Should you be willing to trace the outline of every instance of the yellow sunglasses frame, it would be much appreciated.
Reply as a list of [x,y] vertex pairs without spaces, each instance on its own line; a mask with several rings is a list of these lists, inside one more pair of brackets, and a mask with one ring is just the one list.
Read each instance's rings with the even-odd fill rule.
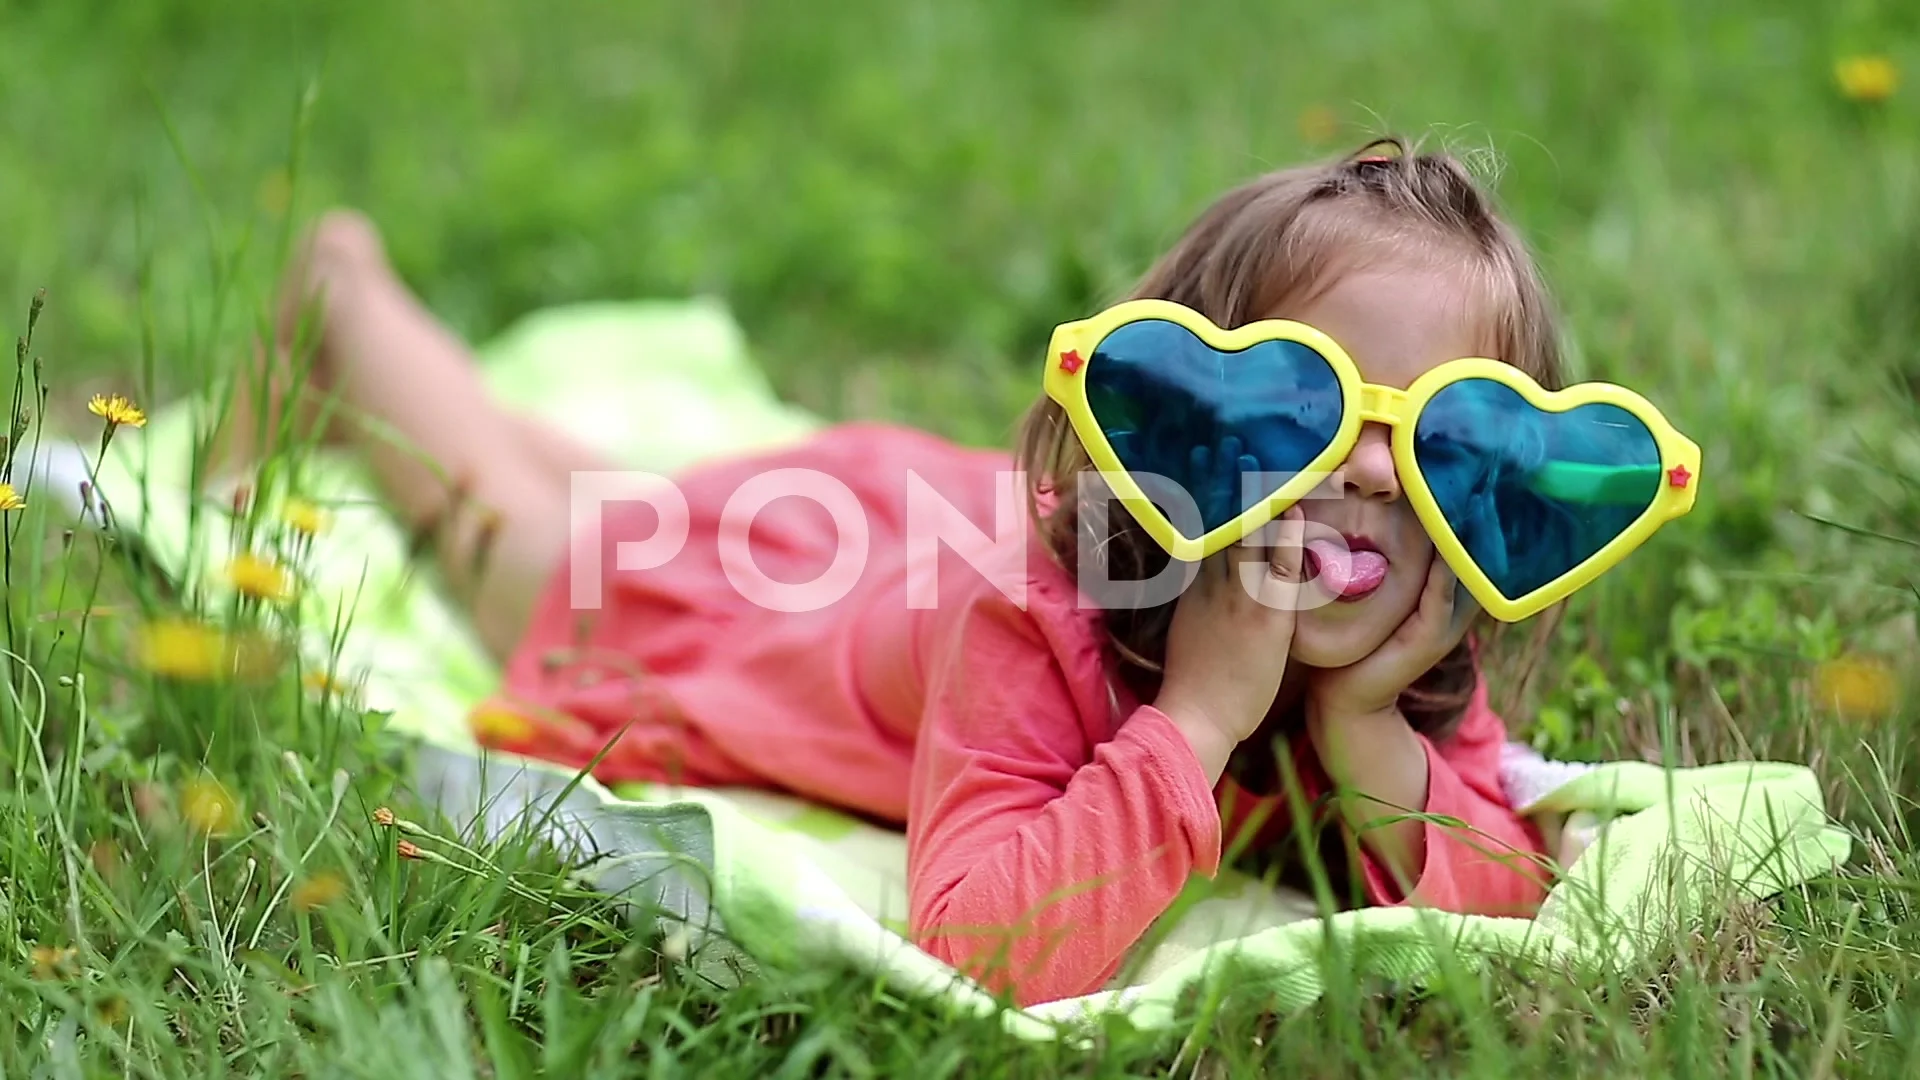
[[[1046,393],[1066,414],[1095,467],[1149,535],[1179,561],[1196,562],[1248,537],[1303,498],[1352,451],[1365,422],[1390,426],[1392,455],[1403,491],[1442,557],[1483,609],[1500,621],[1517,622],[1557,603],[1611,569],[1666,523],[1689,512],[1695,503],[1700,473],[1700,450],[1643,397],[1614,383],[1587,382],[1550,392],[1514,366],[1488,358],[1459,358],[1436,366],[1404,389],[1365,382],[1350,356],[1328,335],[1301,322],[1267,319],[1226,331],[1185,305],[1155,299],[1126,301],[1087,319],[1061,324],[1053,331],[1043,377]],[[1287,483],[1231,521],[1195,538],[1181,533],[1122,465],[1092,412],[1087,396],[1087,369],[1098,345],[1119,327],[1144,320],[1164,320],[1182,326],[1215,350],[1235,353],[1271,340],[1303,343],[1326,359],[1339,379],[1345,403],[1340,426],[1326,449]],[[1447,522],[1414,456],[1414,432],[1420,413],[1441,389],[1466,379],[1486,379],[1510,387],[1542,412],[1559,413],[1590,404],[1614,404],[1643,422],[1655,440],[1666,481],[1640,516],[1609,543],[1560,577],[1520,598],[1505,597],[1472,559]]]

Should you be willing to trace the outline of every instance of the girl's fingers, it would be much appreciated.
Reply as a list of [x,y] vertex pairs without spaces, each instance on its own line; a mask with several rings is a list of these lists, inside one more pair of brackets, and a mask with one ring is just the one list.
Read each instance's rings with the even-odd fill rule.
[[1304,519],[1297,508],[1289,508],[1274,525],[1275,541],[1264,556],[1257,557],[1242,567],[1242,584],[1250,596],[1264,607],[1291,614],[1296,612],[1304,534]]
[[1242,444],[1237,436],[1228,435],[1223,439],[1218,451],[1218,462],[1224,478],[1230,479],[1237,488],[1240,478],[1232,473],[1239,465],[1242,455]]
[[1437,593],[1435,600],[1436,610],[1446,611],[1446,622],[1449,627],[1456,628],[1471,620],[1480,610],[1479,605],[1462,586],[1457,575],[1437,553],[1434,560],[1438,570],[1436,580],[1430,583]]
[[1304,544],[1304,516],[1296,505],[1285,510],[1279,520],[1277,542],[1271,550],[1269,561],[1269,574],[1280,581],[1292,584],[1300,583]]
[[1422,611],[1430,610],[1432,621],[1427,633],[1439,639],[1439,643],[1449,650],[1457,645],[1476,608],[1473,604],[1460,602],[1461,591],[1458,587],[1458,577],[1436,553],[1426,592],[1421,601]]
[[1432,605],[1433,610],[1443,616],[1442,621],[1449,621],[1452,613],[1456,578],[1450,566],[1436,553],[1433,559],[1426,588],[1427,595],[1422,600],[1423,606]]
[[1227,436],[1215,452],[1215,467],[1218,474],[1216,480],[1217,487],[1216,496],[1222,505],[1228,507],[1230,514],[1239,510],[1238,498],[1241,482],[1238,471],[1241,457],[1241,446],[1237,437]]
[[1229,560],[1226,567],[1226,576],[1229,581],[1244,583],[1257,581],[1256,574],[1265,572],[1267,561],[1265,550],[1259,543],[1261,536],[1256,532],[1248,535],[1228,548],[1225,553]]
[[1216,572],[1215,576],[1222,580],[1232,580],[1238,577],[1239,566],[1249,558],[1249,553],[1244,544],[1235,543],[1220,551],[1215,558]]
[[1230,561],[1230,574],[1247,597],[1269,608],[1290,611],[1294,610],[1293,595],[1299,582],[1304,526],[1304,520],[1297,508],[1290,508],[1282,517],[1251,533],[1222,552]]

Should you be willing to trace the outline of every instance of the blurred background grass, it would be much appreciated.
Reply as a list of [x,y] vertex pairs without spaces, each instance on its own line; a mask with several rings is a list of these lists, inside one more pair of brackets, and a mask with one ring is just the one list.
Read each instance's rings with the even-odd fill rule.
[[[209,0],[188,4],[13,3],[0,22],[16,61],[3,67],[6,218],[0,297],[49,286],[55,306],[40,339],[61,376],[136,372],[151,351],[155,385],[136,387],[149,401],[196,388],[244,353],[290,237],[317,208],[354,204],[379,222],[402,273],[461,334],[484,339],[532,308],[578,300],[713,293],[730,302],[784,395],[831,416],[903,419],[973,443],[1006,444],[1049,327],[1099,307],[1125,288],[1215,194],[1258,171],[1349,148],[1383,130],[1423,135],[1482,161],[1508,209],[1535,246],[1570,320],[1577,375],[1623,381],[1645,391],[1704,446],[1707,476],[1699,511],[1574,605],[1588,642],[1635,656],[1673,643],[1675,604],[1725,605],[1727,573],[1828,574],[1858,557],[1793,514],[1803,509],[1886,528],[1905,512],[1904,489],[1856,462],[1863,441],[1911,465],[1918,453],[1900,434],[1920,371],[1912,334],[1920,325],[1920,115],[1907,92],[1849,97],[1835,64],[1862,55],[1920,71],[1920,8],[1890,2],[1671,4],[1640,0],[1526,6],[1471,0],[1440,11],[1376,0],[1320,10],[1256,3],[851,1],[833,6],[692,4],[346,2],[322,6]],[[1858,628],[1909,597],[1903,581],[1808,584]],[[1772,608],[1744,615],[1749,645],[1801,649],[1809,636]]]
[[[972,443],[1006,445],[1050,326],[1112,300],[1218,192],[1264,169],[1344,151],[1383,131],[1427,136],[1481,162],[1540,258],[1569,320],[1576,374],[1640,388],[1704,448],[1700,507],[1575,602],[1555,632],[1504,652],[1516,677],[1498,683],[1516,730],[1554,753],[1708,760],[1753,754],[1814,762],[1843,812],[1899,833],[1920,790],[1902,686],[1916,648],[1911,546],[1833,529],[1818,518],[1904,538],[1920,538],[1920,98],[1920,5],[1883,0],[1670,4],[1653,0],[1312,6],[1158,0],[848,0],[830,5],[367,0],[332,2],[13,0],[0,12],[0,301],[19,326],[34,289],[50,292],[34,343],[55,386],[131,391],[149,405],[200,389],[246,354],[291,239],[319,208],[359,206],[384,229],[397,268],[444,320],[478,341],[544,304],[711,293],[729,302],[782,393],[829,416],[902,419]],[[78,400],[53,403],[50,422],[93,431]],[[1848,80],[1837,65],[1862,56],[1885,64]]]
[[[1650,381],[1695,430],[1792,407],[1731,392],[1729,384],[1792,371],[1810,406],[1854,369],[1835,334],[1851,321],[1850,295],[1884,273],[1913,217],[1917,130],[1911,107],[1862,108],[1836,91],[1837,57],[1908,49],[1920,14],[1902,4],[1453,4],[1445,16],[1385,2],[1307,13],[1259,3],[849,1],[827,14],[801,6],[478,2],[299,5],[210,1],[190,4],[15,3],[7,8],[5,189],[11,209],[1,289],[19,297],[50,284],[65,316],[45,330],[47,352],[79,367],[127,366],[139,347],[142,266],[150,259],[151,315],[170,343],[198,324],[211,260],[228,261],[252,230],[237,280],[257,302],[271,283],[274,237],[307,210],[339,201],[363,207],[387,230],[397,264],[442,315],[469,336],[487,336],[532,307],[586,298],[716,292],[732,302],[789,395],[825,411],[897,414],[989,441],[1005,434],[1006,409],[978,384],[1028,394],[1030,358],[1046,329],[1121,290],[1212,195],[1259,170],[1347,148],[1381,129],[1433,134],[1466,152],[1499,155],[1501,196],[1538,247],[1573,318],[1586,374]],[[163,356],[169,374],[195,360]]]

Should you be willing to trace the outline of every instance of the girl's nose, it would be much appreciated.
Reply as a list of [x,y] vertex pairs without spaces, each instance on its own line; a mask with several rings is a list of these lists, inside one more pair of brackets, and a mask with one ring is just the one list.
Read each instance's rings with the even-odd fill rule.
[[1340,469],[1343,493],[1390,502],[1400,498],[1401,489],[1393,459],[1388,427],[1375,423],[1366,423],[1357,442]]

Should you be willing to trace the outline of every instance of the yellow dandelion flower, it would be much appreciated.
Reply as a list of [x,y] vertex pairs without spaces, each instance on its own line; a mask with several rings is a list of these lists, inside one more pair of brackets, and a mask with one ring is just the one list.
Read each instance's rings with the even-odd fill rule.
[[145,427],[146,417],[143,411],[128,398],[121,395],[110,396],[95,394],[87,405],[90,412],[105,419],[110,426]]
[[289,901],[296,910],[305,912],[324,907],[340,899],[346,893],[346,884],[337,873],[327,872],[307,878],[296,885],[289,893]]
[[291,499],[284,505],[281,515],[283,521],[297,532],[309,537],[319,534],[325,529],[329,521],[329,516],[324,509],[308,501],[299,499]]
[[1298,129],[1303,139],[1310,144],[1323,144],[1331,140],[1338,132],[1339,117],[1333,109],[1323,104],[1312,104],[1303,109],[1297,118]]
[[1898,88],[1899,74],[1891,59],[1882,55],[1861,55],[1840,59],[1835,66],[1835,77],[1842,94],[1850,100],[1876,104],[1890,98]]
[[214,627],[180,618],[171,618],[149,624],[141,629],[136,651],[142,667],[156,674],[183,679],[208,679],[220,676],[231,653],[231,645],[226,635]]
[[72,947],[57,948],[44,945],[35,945],[31,951],[31,958],[33,974],[36,979],[45,980],[66,977],[74,973],[74,963],[77,957],[77,950]]
[[285,568],[274,562],[256,555],[246,554],[238,557],[229,563],[226,571],[229,582],[241,593],[259,599],[281,602],[291,601],[297,592],[292,576]]
[[24,499],[17,492],[11,483],[0,482],[0,511],[10,511],[22,509],[25,505]]
[[1857,719],[1881,716],[1892,710],[1897,694],[1896,677],[1886,664],[1875,659],[1855,656],[1844,656],[1820,665],[1815,672],[1816,704],[1827,706],[1843,717]]
[[227,789],[211,778],[198,778],[188,783],[183,790],[180,805],[181,817],[197,831],[210,836],[223,836],[231,833],[239,823],[240,813],[237,801]]
[[302,683],[309,692],[318,698],[332,700],[349,709],[360,709],[363,704],[358,684],[342,678],[332,676],[323,671],[309,671],[302,676]]
[[476,709],[469,717],[469,727],[478,742],[485,746],[504,747],[520,743],[531,737],[534,729],[532,723],[525,717],[496,705],[487,705]]

